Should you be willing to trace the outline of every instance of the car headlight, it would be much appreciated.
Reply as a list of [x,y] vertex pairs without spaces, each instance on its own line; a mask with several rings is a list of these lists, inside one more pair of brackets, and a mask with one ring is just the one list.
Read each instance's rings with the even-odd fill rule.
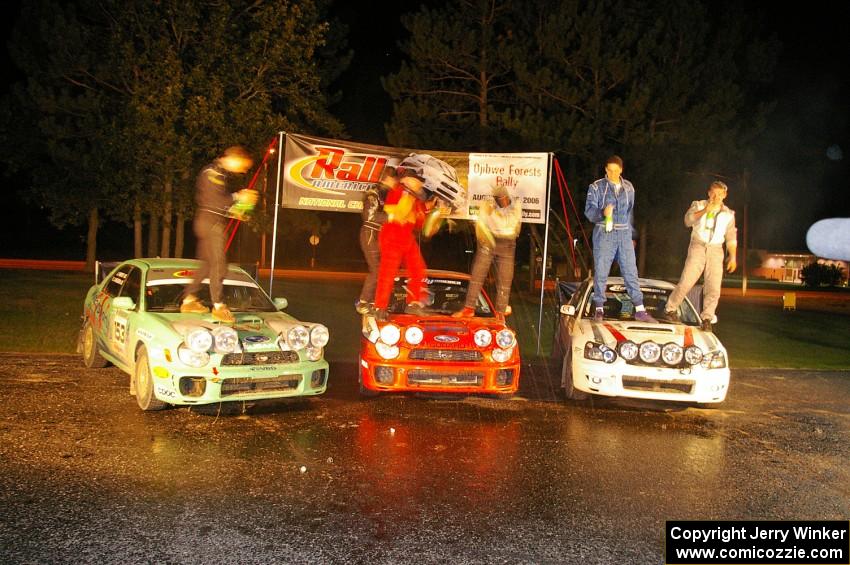
[[329,340],[329,331],[324,325],[318,324],[311,328],[310,333],[310,342],[314,348],[322,348],[326,346]]
[[492,341],[492,333],[488,329],[482,328],[475,331],[474,336],[474,341],[477,346],[481,348],[489,346]]
[[672,342],[664,345],[661,349],[661,357],[664,363],[668,365],[673,366],[680,364],[683,358],[684,352],[681,346]]
[[609,347],[603,344],[599,344],[592,342],[586,342],[584,352],[584,357],[591,360],[602,361],[608,363],[613,363],[617,357],[617,353]]
[[423,340],[424,336],[423,330],[417,326],[409,326],[405,331],[405,341],[412,345],[418,345]]
[[637,345],[633,341],[628,340],[621,342],[618,346],[618,351],[621,357],[622,357],[628,362],[632,361],[639,356],[639,349]]
[[231,353],[239,351],[239,341],[237,332],[232,327],[226,326],[219,326],[212,331],[212,335],[216,351],[223,353]]
[[505,349],[497,348],[492,349],[492,356],[493,360],[500,363],[505,362],[511,358],[513,352],[513,348]]
[[511,330],[507,329],[502,329],[497,333],[496,338],[496,342],[499,347],[506,349],[512,347],[515,343],[515,338],[514,334]]
[[179,358],[182,363],[191,367],[203,367],[209,362],[210,358],[209,354],[205,351],[200,352],[183,345],[180,345],[177,352]]
[[187,334],[185,342],[188,348],[196,352],[206,352],[213,346],[213,336],[207,329],[199,328],[191,331]]
[[309,333],[305,327],[298,325],[293,327],[287,332],[286,339],[286,343],[291,350],[300,350],[307,346],[309,342]]
[[651,364],[656,362],[659,360],[661,353],[661,348],[657,343],[650,341],[646,341],[639,346],[639,353],[640,359],[645,363]]
[[726,367],[726,358],[725,354],[721,351],[717,351],[706,354],[701,361],[701,365],[706,368],[711,369],[717,369]]
[[693,345],[686,348],[684,352],[684,358],[687,363],[691,365],[695,365],[700,363],[703,358],[703,351],[697,346]]
[[311,361],[316,361],[322,358],[323,349],[320,347],[316,347],[310,346],[306,348],[306,352],[307,358]]
[[394,324],[385,324],[380,330],[380,338],[382,342],[388,345],[392,346],[398,343],[401,335],[399,327]]
[[388,345],[382,342],[383,341],[378,341],[375,345],[377,351],[380,356],[385,359],[392,359],[396,358],[399,354],[399,350],[398,346],[394,345]]

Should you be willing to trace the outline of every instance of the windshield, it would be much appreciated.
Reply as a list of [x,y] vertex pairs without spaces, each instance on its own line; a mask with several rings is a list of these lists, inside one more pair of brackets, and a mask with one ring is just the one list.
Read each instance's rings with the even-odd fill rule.
[[[231,281],[225,280],[223,288],[223,301],[232,312],[273,312],[277,310],[274,305],[263,292],[254,284],[241,281]],[[167,312],[179,312],[181,304],[188,282],[180,281],[153,280],[148,282],[145,289],[146,301],[146,311]],[[211,307],[208,284],[204,284],[196,294],[199,300],[207,307]]]
[[[607,288],[606,299],[604,306],[604,318],[614,320],[633,319],[635,310],[634,306],[626,291],[625,285],[619,284],[609,284]],[[664,309],[672,289],[668,289],[653,287],[640,287],[644,297],[644,306],[651,315],[657,319],[663,318]],[[678,309],[679,318],[681,322],[690,325],[700,325],[700,319],[697,313],[686,299]],[[592,289],[585,304],[584,317],[593,316],[593,294]]]
[[[450,315],[461,310],[464,306],[469,281],[449,278],[426,278],[426,289],[425,310],[427,314],[436,315]],[[396,314],[404,313],[407,302],[407,295],[406,278],[400,278],[396,280],[390,301],[388,312]],[[493,311],[481,292],[475,306],[475,317],[494,317]]]

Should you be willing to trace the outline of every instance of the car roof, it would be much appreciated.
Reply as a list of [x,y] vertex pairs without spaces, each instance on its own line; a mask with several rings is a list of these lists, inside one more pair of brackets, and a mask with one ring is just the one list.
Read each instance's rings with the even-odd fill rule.
[[[645,286],[654,287],[671,290],[675,288],[675,285],[667,281],[657,279],[643,278],[639,278],[638,281],[640,286]],[[607,281],[607,285],[616,284],[625,285],[625,280],[621,277],[609,277]]]
[[[447,270],[428,269],[426,272],[426,277],[433,278],[445,278],[463,280],[470,280],[470,274]],[[400,274],[396,276],[396,280],[402,279],[409,275],[409,273]]]
[[[132,264],[148,271],[148,278],[170,278],[181,271],[191,271],[199,269],[202,265],[201,261],[193,259],[171,258],[138,258],[125,261],[119,264]],[[248,280],[254,282],[250,275],[244,271],[241,267],[234,265],[228,265],[228,270],[227,275],[238,280]],[[162,273],[159,277],[153,273]]]

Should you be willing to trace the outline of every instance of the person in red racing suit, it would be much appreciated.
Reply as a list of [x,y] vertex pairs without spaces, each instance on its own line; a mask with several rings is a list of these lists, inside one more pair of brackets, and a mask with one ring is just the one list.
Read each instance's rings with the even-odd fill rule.
[[423,184],[424,180],[413,172],[399,167],[399,184],[388,193],[383,207],[387,214],[387,221],[382,227],[379,234],[380,254],[380,262],[375,299],[376,319],[384,322],[387,318],[387,309],[395,278],[398,273],[403,262],[409,274],[407,284],[407,313],[423,314],[423,293],[426,266],[413,231],[422,225],[427,209],[425,202],[426,195]]

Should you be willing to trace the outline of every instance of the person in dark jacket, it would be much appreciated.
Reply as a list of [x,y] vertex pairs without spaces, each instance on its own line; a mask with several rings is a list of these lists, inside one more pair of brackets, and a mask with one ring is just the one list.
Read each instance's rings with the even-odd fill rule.
[[380,182],[373,185],[365,192],[363,200],[362,219],[363,223],[360,232],[360,245],[367,263],[369,272],[365,280],[358,300],[355,307],[358,313],[363,314],[369,313],[374,302],[380,259],[379,231],[388,218],[384,206],[388,192],[398,185],[398,176],[394,167],[388,166],[383,170]]
[[187,288],[181,307],[181,313],[204,313],[210,310],[196,297],[205,278],[209,278],[209,287],[213,318],[223,322],[232,323],[235,319],[223,300],[223,282],[227,269],[225,249],[225,231],[228,219],[233,215],[232,210],[234,203],[253,205],[257,200],[257,192],[245,189],[232,193],[228,190],[227,181],[230,175],[243,174],[251,168],[253,161],[245,149],[239,145],[227,148],[222,155],[203,169],[197,177],[196,186],[196,211],[193,227],[197,242],[197,256],[202,262],[202,267],[195,273],[193,281]]

